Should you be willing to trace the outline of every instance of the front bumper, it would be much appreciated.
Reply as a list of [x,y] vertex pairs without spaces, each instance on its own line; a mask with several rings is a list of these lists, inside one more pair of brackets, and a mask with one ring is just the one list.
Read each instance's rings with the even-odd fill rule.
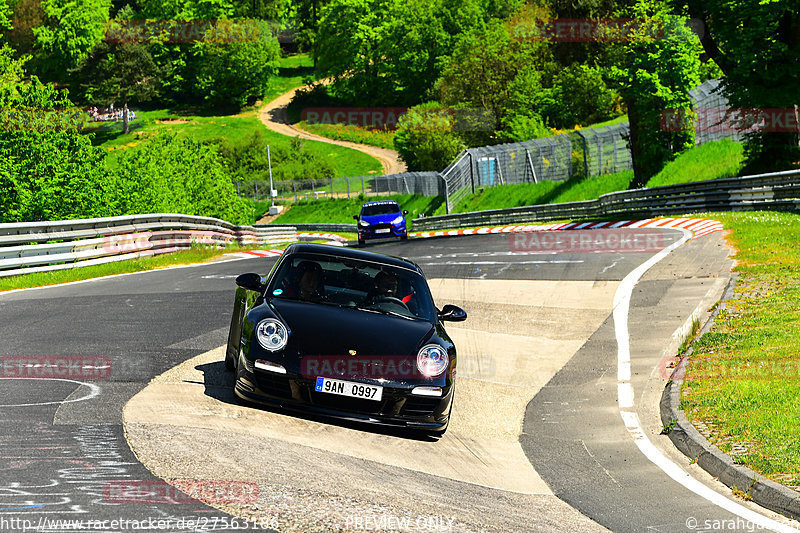
[[407,229],[405,225],[401,226],[395,226],[391,224],[373,224],[366,228],[358,227],[358,238],[364,240],[369,239],[395,237],[403,237],[407,235]]
[[449,418],[453,387],[444,387],[442,397],[411,395],[411,385],[406,388],[400,386],[394,387],[383,384],[383,398],[379,401],[347,397],[315,391],[315,380],[295,374],[280,374],[257,369],[252,373],[240,367],[237,376],[234,392],[237,396],[246,400],[290,410],[298,410],[343,419],[387,426],[401,427],[432,431],[445,430]]

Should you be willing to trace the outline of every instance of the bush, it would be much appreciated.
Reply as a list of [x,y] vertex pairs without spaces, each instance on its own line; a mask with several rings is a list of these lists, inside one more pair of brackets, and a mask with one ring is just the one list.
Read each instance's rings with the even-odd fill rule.
[[277,63],[280,56],[280,48],[276,38],[262,32],[262,38],[254,41],[222,44],[212,43],[203,43],[195,46],[195,53],[192,63],[195,79],[192,85],[192,91],[197,99],[213,106],[228,107],[234,106],[240,108],[253,103],[266,92],[269,86],[269,79],[277,73]]
[[61,132],[15,131],[0,133],[0,205],[4,206],[0,212],[0,222],[44,221],[104,216],[110,214],[105,188],[107,176],[102,164],[104,156],[103,151],[92,146],[89,138],[74,132]]
[[153,138],[137,149],[124,152],[117,161],[118,175],[111,185],[110,195],[115,214],[150,213],[163,212],[215,217],[237,224],[249,222],[248,209],[245,201],[238,197],[222,158],[215,147],[184,138],[165,134]]
[[[307,149],[307,143],[296,136],[290,140],[288,147],[273,147],[270,152],[273,179],[278,180],[307,179],[329,179],[335,176],[335,168],[328,160]],[[234,180],[269,180],[269,165],[267,148],[268,142],[264,134],[259,130],[243,143],[234,143],[224,139],[217,140],[212,143],[219,146],[221,155],[227,167],[230,178]]]
[[453,116],[436,102],[430,102],[410,108],[407,113],[400,118],[394,141],[395,148],[410,171],[431,170],[441,170],[451,163],[454,158],[467,147],[463,141],[453,129]]

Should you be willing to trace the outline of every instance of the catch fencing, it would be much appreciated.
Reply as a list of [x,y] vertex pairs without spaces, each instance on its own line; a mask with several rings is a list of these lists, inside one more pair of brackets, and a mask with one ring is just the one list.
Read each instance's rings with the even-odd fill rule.
[[[592,177],[633,169],[629,145],[629,122],[620,122],[602,127],[582,129],[563,134],[516,143],[471,148],[461,152],[449,166],[440,172],[409,172],[385,176],[366,176],[317,180],[276,181],[277,200],[297,200],[342,197],[349,197],[353,195],[376,196],[387,194],[418,194],[428,196],[445,196],[447,214],[467,195],[481,188],[499,185],[548,181],[563,181],[577,176]],[[696,110],[728,110],[728,103],[720,89],[720,79],[706,81],[689,92]],[[743,134],[731,128],[717,128],[705,123],[695,133],[696,144],[700,144],[725,138],[740,141]],[[240,181],[235,183],[240,195],[260,200],[269,198],[269,182]]]
[[733,178],[710,180],[685,184],[616,192],[603,195],[596,200],[555,204],[548,204],[419,218],[413,221],[415,231],[434,231],[448,229],[506,225],[564,220],[590,220],[625,217],[629,218],[684,214],[714,211],[739,211],[764,209],[796,211],[800,209],[800,170]]
[[0,224],[0,277],[73,268],[161,254],[187,249],[194,245],[222,246],[233,243],[270,245],[298,241],[294,227],[237,226],[216,218],[171,214],[147,214],[116,217],[59,221]]
[[[444,196],[444,184],[437,171],[430,172],[409,172],[391,175],[346,177],[323,179],[290,180],[274,181],[273,186],[276,192],[275,201],[285,201],[316,200],[330,198],[348,198],[360,195],[367,197],[396,194],[416,194],[426,196]],[[234,184],[240,197],[245,197],[257,200],[270,200],[270,181],[235,181]]]

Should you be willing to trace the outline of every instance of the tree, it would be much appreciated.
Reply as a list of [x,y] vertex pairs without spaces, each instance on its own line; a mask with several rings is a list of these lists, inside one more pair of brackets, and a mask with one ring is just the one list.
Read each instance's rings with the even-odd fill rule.
[[8,0],[0,0],[0,31],[10,29],[11,27],[11,19],[12,11],[10,6]]
[[[455,106],[460,104],[486,111],[494,118],[494,127],[489,130],[490,135],[515,121],[514,116],[538,117],[537,101],[542,89],[541,72],[550,58],[545,43],[515,38],[502,21],[492,21],[484,28],[476,29],[460,37],[451,56],[447,58],[441,77],[437,83],[441,100],[444,104]],[[476,141],[488,144],[492,140],[485,137]],[[500,132],[500,138],[508,137]]]
[[455,123],[453,115],[446,109],[436,102],[429,102],[411,108],[400,118],[397,131],[394,138],[395,149],[411,171],[426,170],[440,170],[446,167],[466,146],[454,130]]
[[111,0],[42,0],[41,7],[46,17],[44,24],[33,29],[36,45],[35,61],[36,71],[49,80],[62,80],[68,71],[75,68],[104,37],[106,24],[109,18]]
[[685,17],[670,14],[666,5],[657,0],[638,0],[625,14],[629,18],[650,21],[623,41],[609,45],[610,76],[615,83],[627,107],[630,126],[629,141],[634,173],[630,188],[640,188],[678,152],[694,146],[694,130],[669,131],[661,126],[664,113],[683,113],[691,117],[691,100],[687,91],[699,84],[699,61],[696,37],[688,27]]
[[106,105],[121,100],[123,105],[123,128],[125,134],[129,132],[128,104],[133,101],[140,102],[151,100],[157,93],[160,73],[145,45],[137,43],[126,43],[116,44],[101,42],[92,51],[80,64],[76,72],[79,88],[87,101],[95,101]]
[[189,65],[194,79],[191,83],[192,91],[197,99],[210,105],[240,108],[252,103],[264,94],[269,86],[270,78],[275,75],[280,54],[280,48],[276,38],[272,35],[267,25],[263,22],[260,38],[250,41],[226,43],[198,43],[193,46]]
[[[705,28],[701,35],[701,42],[705,51],[719,66],[725,75],[722,82],[724,91],[732,107],[766,109],[791,115],[791,110],[800,103],[797,89],[800,84],[800,2],[796,0],[767,0],[760,2],[749,0],[684,0],[692,18],[704,20]],[[746,169],[757,172],[800,167],[800,130],[792,131],[760,131],[745,136]]]

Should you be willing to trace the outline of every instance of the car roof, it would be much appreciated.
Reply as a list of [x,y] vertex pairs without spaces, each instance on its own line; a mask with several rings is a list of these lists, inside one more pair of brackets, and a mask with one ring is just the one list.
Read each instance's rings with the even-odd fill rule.
[[393,200],[383,200],[379,201],[373,201],[362,204],[362,207],[377,205],[384,205],[389,204],[398,205],[397,201]]
[[296,243],[289,246],[285,251],[285,255],[299,253],[304,253],[326,255],[336,257],[347,258],[381,263],[415,271],[424,276],[420,267],[412,261],[398,257],[388,255],[369,251],[323,244],[305,243]]

